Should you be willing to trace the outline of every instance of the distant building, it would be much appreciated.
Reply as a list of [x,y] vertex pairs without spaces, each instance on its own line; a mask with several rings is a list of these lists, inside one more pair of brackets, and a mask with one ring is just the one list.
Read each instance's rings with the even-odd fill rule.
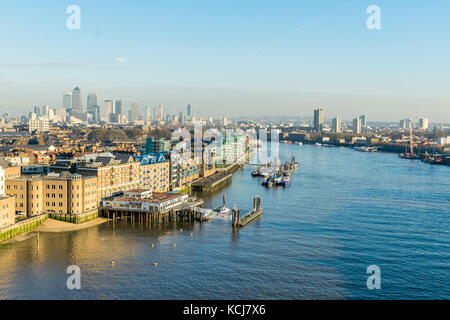
[[55,109],[55,116],[54,121],[58,122],[62,122],[66,121],[67,117],[67,110],[64,108],[59,108]]
[[429,128],[429,119],[425,118],[421,118],[420,120],[419,118],[419,129],[422,130],[428,130]]
[[82,105],[82,101],[81,90],[77,87],[73,90],[72,95],[72,111],[75,111],[81,113],[83,110]]
[[361,120],[360,118],[356,118],[354,119],[353,120],[353,134],[360,134],[361,132]]
[[366,115],[362,115],[358,118],[361,120],[361,125],[362,127],[366,127],[367,125],[367,119]]
[[164,106],[162,105],[158,106],[160,107],[155,108],[155,115],[154,119],[157,121],[163,121],[164,119]]
[[114,114],[114,101],[112,100],[106,100],[104,101],[105,105],[105,114],[104,112],[105,119],[106,121],[110,121],[110,115],[113,114]]
[[315,109],[314,110],[314,131],[319,132],[321,132],[323,129],[324,115],[324,110],[321,108],[317,108]]
[[135,122],[139,120],[139,104],[135,103],[132,103],[130,108],[128,111],[128,119],[130,123],[131,123]]
[[87,108],[94,107],[98,105],[97,96],[95,93],[89,93],[87,99]]
[[48,105],[43,105],[42,108],[41,116],[48,118],[49,114],[49,111],[50,109]]
[[42,132],[49,132],[49,119],[47,118],[37,118],[33,119],[30,119],[28,123],[29,131],[31,133],[35,131]]
[[410,121],[412,123],[411,119],[404,119],[400,121],[399,125],[400,129],[409,129],[410,125]]
[[151,108],[149,106],[145,106],[144,109],[144,121],[151,121]]
[[115,100],[114,102],[114,106],[113,113],[118,114],[116,115],[121,115],[123,114],[123,110],[122,101],[120,100]]
[[332,129],[334,133],[337,133],[341,132],[341,119],[338,117],[337,117],[332,120]]
[[438,141],[437,141],[439,145],[443,146],[450,145],[450,136],[446,136],[448,137],[442,137],[438,138]]
[[190,120],[192,115],[191,113],[192,109],[191,111],[191,106],[189,103],[187,106],[187,116],[188,120]]
[[38,118],[41,114],[41,109],[37,106],[34,107],[34,112]]
[[63,94],[63,108],[65,108],[67,112],[71,112],[70,111],[72,108],[72,93],[70,92]]
[[170,150],[170,141],[164,139],[158,138],[148,137],[146,140],[146,154],[161,153],[162,153],[166,152]]
[[87,111],[90,116],[92,121],[97,122],[101,120],[100,113],[100,107],[97,105],[93,106],[89,106],[87,109]]

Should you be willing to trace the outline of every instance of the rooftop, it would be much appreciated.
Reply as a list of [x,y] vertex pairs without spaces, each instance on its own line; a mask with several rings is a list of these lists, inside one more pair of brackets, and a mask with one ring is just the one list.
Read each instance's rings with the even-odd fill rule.
[[144,203],[162,203],[171,200],[179,198],[183,196],[182,194],[170,193],[153,193],[152,197],[147,198],[139,199],[141,198],[125,197],[118,198],[115,200],[122,201],[126,201]]

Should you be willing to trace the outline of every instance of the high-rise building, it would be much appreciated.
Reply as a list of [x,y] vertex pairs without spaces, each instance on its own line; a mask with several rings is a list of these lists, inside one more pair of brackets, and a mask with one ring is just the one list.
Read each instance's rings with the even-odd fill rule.
[[104,101],[105,105],[105,111],[104,116],[106,121],[109,122],[110,120],[110,115],[113,114],[114,114],[114,101],[112,100],[106,100]]
[[404,119],[400,121],[399,125],[400,129],[409,129],[411,119]]
[[63,108],[64,108],[69,112],[71,110],[72,106],[72,93],[70,92],[68,92],[63,94]]
[[72,95],[72,111],[79,112],[79,113],[83,112],[82,107],[82,101],[81,90],[77,87],[73,90]]
[[314,109],[314,131],[319,132],[323,130],[324,112],[325,111],[321,108],[318,108]]
[[87,108],[97,106],[98,104],[97,99],[97,95],[94,93],[89,93],[87,99]]
[[38,118],[41,114],[41,109],[37,106],[34,107],[34,112]]
[[87,111],[90,116],[91,114],[91,120],[95,122],[97,122],[101,120],[100,111],[100,107],[97,105],[93,106],[88,107]]
[[43,105],[42,108],[41,116],[46,117],[48,117],[49,113],[49,106],[47,105]]
[[420,120],[419,118],[419,129],[424,130],[428,130],[429,126],[429,119],[425,118],[421,118]]
[[356,134],[360,134],[361,132],[361,120],[360,118],[357,118],[353,119],[353,133]]
[[191,106],[189,103],[187,106],[187,116],[188,120],[190,120],[192,115],[191,112],[192,112],[191,107]]
[[130,108],[128,111],[128,121],[132,123],[133,122],[135,122],[139,120],[139,104],[135,103],[132,103]]
[[332,120],[332,129],[334,133],[337,133],[341,132],[341,119],[338,117],[337,117]]
[[156,109],[156,113],[155,118],[157,121],[163,121],[164,119],[164,107],[165,106],[161,105]]
[[114,103],[114,112],[112,112],[118,115],[122,115],[123,113],[122,101],[120,100],[115,100]]
[[144,109],[144,121],[151,121],[151,110],[149,106],[145,106]]
[[361,125],[362,127],[366,127],[367,125],[367,119],[366,115],[362,115],[359,117],[361,121]]

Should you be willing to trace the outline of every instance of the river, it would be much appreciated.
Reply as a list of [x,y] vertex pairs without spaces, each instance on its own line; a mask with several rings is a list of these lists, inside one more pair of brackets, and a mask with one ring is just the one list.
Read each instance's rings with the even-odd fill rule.
[[[36,237],[17,243],[0,245],[0,299],[450,299],[450,168],[401,159],[395,154],[358,152],[347,148],[322,148],[314,146],[280,145],[283,161],[294,155],[302,166],[291,176],[291,187],[266,189],[261,186],[261,180],[250,176],[254,166],[249,166],[234,174],[232,183],[219,192],[206,198],[206,207],[216,207],[221,203],[223,194],[227,195],[229,207],[235,205],[244,211],[252,206],[252,197],[261,195],[264,213],[259,219],[239,231],[233,231],[229,222],[216,220],[206,223],[186,223],[153,229],[128,223],[111,222],[85,230],[55,234],[40,234],[38,247]],[[81,268],[81,290],[68,290],[66,268],[75,264]],[[381,271],[381,290],[369,290],[366,285],[369,265],[378,265]]]

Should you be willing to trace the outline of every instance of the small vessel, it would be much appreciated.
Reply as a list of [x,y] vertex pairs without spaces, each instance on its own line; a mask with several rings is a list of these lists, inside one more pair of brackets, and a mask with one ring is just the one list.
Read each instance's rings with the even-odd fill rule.
[[216,209],[216,210],[218,213],[219,217],[224,217],[229,216],[232,212],[232,210],[231,209],[226,207],[226,196],[224,193],[223,198],[223,206]]
[[418,155],[414,154],[406,153],[403,153],[399,154],[399,157],[405,159],[412,159],[410,160],[420,159]]
[[272,177],[268,177],[262,182],[262,186],[270,188],[273,187],[274,183],[273,179]]

